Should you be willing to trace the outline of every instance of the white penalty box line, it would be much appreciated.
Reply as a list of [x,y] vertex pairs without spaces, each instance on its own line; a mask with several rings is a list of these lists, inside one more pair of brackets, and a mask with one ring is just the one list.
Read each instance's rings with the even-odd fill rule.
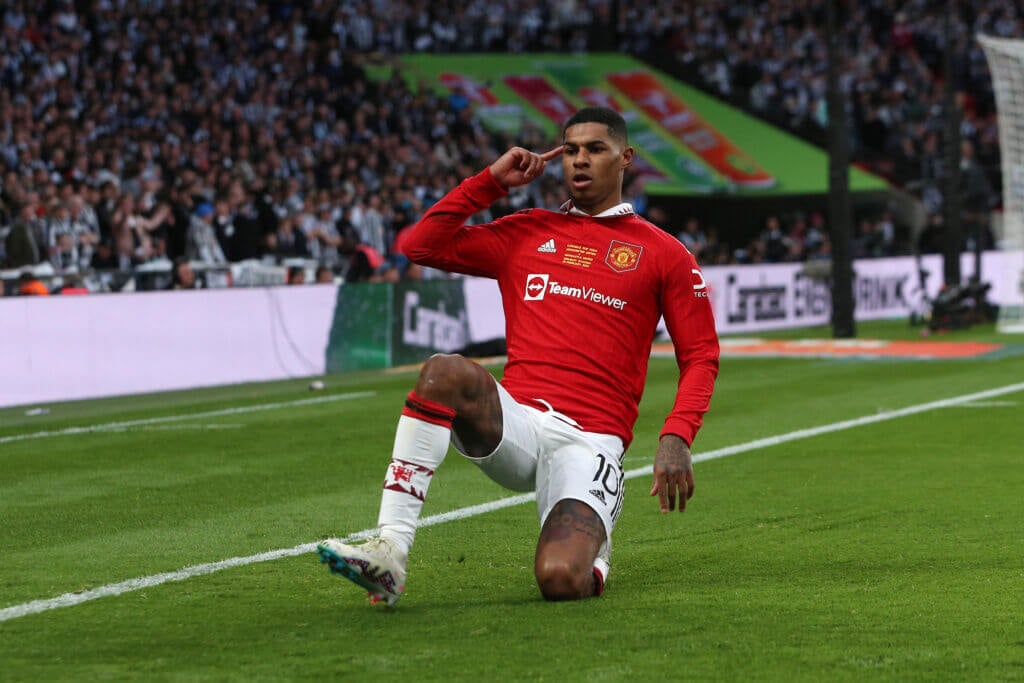
[[[0,622],[157,586],[167,583],[182,581],[232,568],[303,555],[314,551],[317,543],[305,543],[292,547],[187,567],[179,570],[131,579],[83,591],[67,593],[53,598],[36,600],[0,609]],[[759,439],[698,454],[692,460],[697,463],[771,447],[794,441],[805,439],[941,409],[1024,391],[1024,382],[925,403]],[[526,493],[423,518],[417,525],[421,528],[464,519],[536,500],[534,493]],[[377,532],[375,528],[356,532],[344,538],[343,542],[352,542],[366,539]],[[651,474],[654,466],[649,465],[627,471],[624,476],[628,479]],[[215,415],[236,413],[232,411],[217,411]],[[307,401],[323,402],[330,396]],[[288,407],[297,403],[277,404]],[[189,418],[199,417],[193,413]]]

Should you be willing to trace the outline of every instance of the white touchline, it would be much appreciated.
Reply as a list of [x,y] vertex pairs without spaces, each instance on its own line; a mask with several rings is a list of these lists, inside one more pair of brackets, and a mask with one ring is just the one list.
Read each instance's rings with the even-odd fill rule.
[[244,406],[200,413],[193,413],[110,423],[80,427],[73,427],[57,430],[50,430],[5,436],[0,437],[0,444],[52,437],[110,431],[121,431],[127,428],[172,422],[250,413],[276,409],[326,403],[370,397],[376,395],[376,391],[365,391],[311,398],[292,401]]
[[1015,401],[983,401],[981,402],[974,402],[963,404],[957,407],[968,408],[982,408],[1015,407],[1019,404]]
[[[36,600],[0,609],[0,622],[73,605],[213,573],[226,569],[306,554],[315,551],[315,543],[305,543],[293,547],[187,567],[180,570],[131,579],[85,591],[68,593],[53,598]],[[868,425],[939,409],[1024,391],[1024,382],[993,389],[926,403],[764,438],[695,455],[694,462],[701,462],[770,447],[789,442]],[[535,500],[535,493],[527,493],[422,518],[418,527],[426,527],[467,518]],[[624,476],[628,479],[653,473],[653,467],[649,465],[627,471]],[[342,540],[348,542],[362,540],[375,533],[377,529],[368,529],[351,534]]]

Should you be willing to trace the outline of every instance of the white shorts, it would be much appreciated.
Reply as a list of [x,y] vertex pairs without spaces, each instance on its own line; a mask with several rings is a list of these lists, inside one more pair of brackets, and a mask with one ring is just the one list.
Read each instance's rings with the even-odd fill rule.
[[[542,525],[555,504],[562,499],[574,499],[584,502],[598,513],[604,524],[607,540],[601,551],[607,553],[613,529],[621,511],[624,494],[624,479],[622,466],[623,446],[621,439],[614,435],[583,432],[572,419],[553,410],[543,411],[517,402],[500,383],[496,382],[503,413],[503,433],[501,441],[493,452],[483,458],[468,458],[495,482],[509,489],[520,491],[536,491],[539,517]],[[465,451],[453,431],[452,442],[457,451],[465,456]]]

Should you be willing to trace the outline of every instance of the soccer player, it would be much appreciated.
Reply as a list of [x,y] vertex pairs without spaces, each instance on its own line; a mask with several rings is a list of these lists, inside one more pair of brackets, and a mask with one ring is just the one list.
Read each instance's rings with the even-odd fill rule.
[[[654,460],[652,496],[659,496],[660,512],[683,511],[694,490],[690,447],[708,409],[718,368],[719,347],[706,284],[693,256],[676,238],[641,218],[622,199],[623,174],[634,158],[623,117],[608,108],[588,107],[577,111],[564,126],[562,145],[540,155],[515,146],[478,175],[465,180],[428,211],[409,234],[405,253],[417,264],[498,280],[504,307],[508,358],[501,383],[477,363],[457,355],[435,355],[425,363],[398,422],[391,462],[387,470],[379,515],[380,535],[359,546],[330,539],[317,544],[320,557],[334,571],[367,589],[371,602],[396,603],[404,590],[407,558],[430,482],[451,444],[496,482],[515,491],[536,491],[541,528],[535,556],[535,576],[542,596],[550,601],[579,599],[602,594],[610,568],[611,534],[622,507],[624,490],[622,458],[630,443],[647,372],[652,342],[661,315],[673,340],[680,373],[675,403],[664,423]],[[486,224],[466,226],[464,221],[513,189],[533,181],[559,154],[570,199],[556,212],[530,208]]]

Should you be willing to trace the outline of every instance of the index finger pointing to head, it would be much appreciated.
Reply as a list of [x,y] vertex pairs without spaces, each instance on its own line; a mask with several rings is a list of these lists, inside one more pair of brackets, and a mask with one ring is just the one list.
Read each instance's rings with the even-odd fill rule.
[[553,159],[558,156],[562,153],[564,149],[564,145],[560,145],[540,155],[540,158],[545,162]]

